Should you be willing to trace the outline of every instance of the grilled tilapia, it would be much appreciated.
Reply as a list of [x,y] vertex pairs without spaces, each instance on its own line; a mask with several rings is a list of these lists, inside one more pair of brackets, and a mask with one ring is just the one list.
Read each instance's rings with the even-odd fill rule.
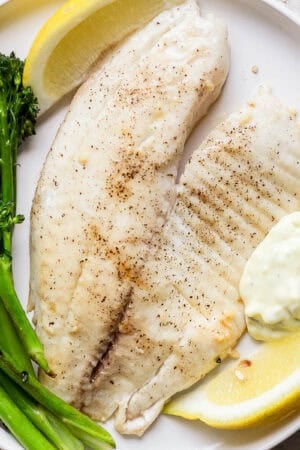
[[154,235],[159,234],[174,204],[176,196],[175,185],[179,161],[189,132],[219,94],[228,72],[228,48],[226,27],[211,16],[201,17],[197,3],[192,0],[160,14],[142,30],[134,34],[105,56],[87,82],[80,88],[60,129],[45,163],[33,202],[31,228],[31,264],[30,305],[34,307],[37,332],[45,348],[45,354],[52,369],[57,375],[53,379],[41,373],[41,381],[54,392],[78,407],[82,407],[85,392],[92,389],[103,357],[107,354],[118,332],[118,326],[131,295],[132,286],[145,262]]
[[121,433],[141,435],[158,415],[166,401],[176,393],[191,386],[224,359],[234,346],[244,329],[243,306],[239,296],[238,285],[245,263],[252,252],[274,224],[285,214],[299,210],[300,180],[300,132],[294,115],[269,93],[262,93],[239,113],[235,113],[213,131],[191,158],[180,181],[175,206],[160,235],[153,238],[151,251],[143,269],[135,281],[125,315],[119,325],[119,332],[111,349],[104,358],[95,379],[93,391],[86,394],[84,411],[96,418],[105,420],[116,410],[116,427]]

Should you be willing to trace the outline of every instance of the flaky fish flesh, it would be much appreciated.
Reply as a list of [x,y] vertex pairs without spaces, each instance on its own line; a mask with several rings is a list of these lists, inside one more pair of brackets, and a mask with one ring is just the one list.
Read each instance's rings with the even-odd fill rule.
[[[53,379],[41,373],[41,381],[54,392],[79,408],[84,405],[86,393],[94,389],[94,380],[119,331],[118,327],[131,296],[132,287],[146,260],[154,235],[159,234],[171,211],[176,198],[176,177],[183,148],[189,132],[219,94],[227,75],[229,58],[226,27],[212,16],[202,17],[195,1],[189,0],[181,5],[164,12],[105,56],[87,82],[80,88],[58,133],[45,163],[33,202],[31,228],[31,262],[30,307],[34,307],[37,332],[45,348],[45,354],[52,369],[57,375]],[[94,411],[93,415],[99,416],[100,412]]]
[[159,414],[165,402],[176,393],[189,387],[204,376],[228,355],[244,330],[244,313],[238,290],[239,282],[245,263],[258,244],[277,221],[286,214],[299,209],[300,181],[300,132],[294,115],[269,93],[264,92],[240,112],[232,115],[212,132],[188,162],[179,184],[176,203],[161,233],[152,240],[152,248],[144,267],[134,284],[126,311],[119,325],[118,333],[95,378],[93,390],[85,395],[84,411],[96,418],[105,420],[116,410],[116,427],[121,433],[141,435]]

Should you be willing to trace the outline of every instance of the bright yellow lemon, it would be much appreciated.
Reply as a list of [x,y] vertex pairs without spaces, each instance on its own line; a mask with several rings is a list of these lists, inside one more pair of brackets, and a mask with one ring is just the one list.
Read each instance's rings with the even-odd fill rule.
[[136,29],[142,26],[166,8],[179,4],[183,0],[69,0],[48,20],[38,34],[32,46],[26,61],[24,72],[24,85],[31,85],[38,99],[41,111],[45,111],[63,96],[81,83],[102,52]]
[[242,359],[224,370],[212,379],[203,382],[187,393],[177,397],[166,406],[165,413],[180,416],[189,419],[199,419],[208,424],[218,428],[237,429],[270,423],[284,418],[289,414],[300,411],[300,332],[280,340],[268,343],[260,344],[260,350],[246,359]]

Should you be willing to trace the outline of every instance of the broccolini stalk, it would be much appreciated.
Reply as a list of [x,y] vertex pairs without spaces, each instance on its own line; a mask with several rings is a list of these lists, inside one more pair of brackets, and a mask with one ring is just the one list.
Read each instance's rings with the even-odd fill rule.
[[[69,430],[60,419],[56,417],[35,402],[24,392],[6,376],[0,370],[0,384],[5,390],[11,399],[16,405],[27,417],[35,427],[39,429],[56,448],[60,450],[83,450],[83,445]],[[0,349],[7,354],[13,364],[20,372],[29,373],[34,376],[34,372],[30,361],[24,350],[13,324],[0,299],[0,322],[1,326],[0,341]]]
[[83,443],[93,449],[106,450],[116,446],[110,434],[84,415],[54,395],[40,384],[36,378],[30,359],[35,360],[45,372],[50,373],[41,345],[22,308],[14,288],[12,270],[12,235],[14,225],[22,222],[24,217],[16,214],[16,171],[17,151],[22,140],[33,134],[38,110],[36,100],[30,88],[24,88],[22,84],[23,62],[16,58],[13,53],[8,57],[0,54],[0,418],[27,450],[83,450]]
[[14,365],[21,371],[25,371],[34,375],[34,373],[31,362],[24,350],[24,348],[17,334],[14,326],[5,308],[1,299],[0,300],[0,323],[1,327],[0,338],[0,349],[5,352],[11,358]]
[[81,441],[92,449],[105,450],[116,447],[114,441],[109,433],[86,416],[68,404],[52,393],[42,385],[38,381],[33,375],[29,373],[19,372],[17,368],[13,365],[10,358],[3,352],[0,358],[0,369],[12,380],[22,388],[35,400],[42,405],[62,421]]
[[50,372],[41,344],[29,322],[16,294],[14,287],[12,271],[12,235],[14,225],[20,223],[24,220],[23,216],[16,214],[16,176],[17,150],[22,141],[33,134],[38,110],[37,101],[29,87],[25,88],[22,84],[22,78],[24,63],[12,53],[10,57],[0,54],[0,296],[17,330],[29,356],[35,361],[48,373]]
[[19,442],[28,450],[55,450],[55,448],[31,422],[13,402],[1,385],[0,386],[0,417],[13,435],[17,436]]
[[[7,377],[4,373],[0,371],[0,384],[5,390],[11,399],[15,404],[39,431],[44,434],[51,443],[59,450],[84,450],[83,444],[77,439],[61,421],[33,400],[21,389]],[[16,437],[19,438],[19,435],[20,430],[15,431],[18,433]]]

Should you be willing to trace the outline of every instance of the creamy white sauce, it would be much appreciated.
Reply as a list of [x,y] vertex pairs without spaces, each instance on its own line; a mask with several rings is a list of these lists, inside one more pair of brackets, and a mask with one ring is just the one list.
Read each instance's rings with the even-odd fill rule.
[[255,250],[246,264],[240,283],[240,294],[245,306],[246,319],[249,333],[256,339],[263,340],[270,340],[278,338],[291,331],[300,329],[300,212],[296,212],[282,218],[271,230],[267,236]]

